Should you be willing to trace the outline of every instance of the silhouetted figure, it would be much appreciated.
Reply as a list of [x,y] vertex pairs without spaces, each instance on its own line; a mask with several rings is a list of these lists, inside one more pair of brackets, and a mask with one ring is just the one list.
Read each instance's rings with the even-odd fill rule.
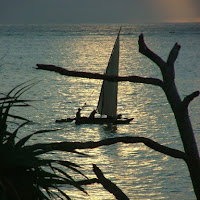
[[90,115],[89,118],[94,118],[96,113],[98,112],[95,110],[93,110]]
[[78,110],[76,114],[76,120],[79,120],[81,117],[81,112],[80,114],[81,109],[79,107]]
[[122,118],[122,114],[118,114],[117,117],[117,119],[121,119]]

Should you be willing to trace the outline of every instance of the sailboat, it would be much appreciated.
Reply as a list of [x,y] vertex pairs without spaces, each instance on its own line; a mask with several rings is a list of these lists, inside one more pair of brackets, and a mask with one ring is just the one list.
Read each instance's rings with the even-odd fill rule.
[[[110,124],[108,123],[117,124],[127,124],[135,118],[124,118],[118,117],[121,115],[117,115],[117,106],[118,86],[118,82],[112,82],[104,80],[102,84],[101,90],[100,94],[99,99],[95,113],[97,112],[102,116],[100,117],[79,117],[81,108],[77,113],[79,114],[74,118],[70,118],[57,120],[55,121],[59,123],[62,122],[71,122],[75,120],[76,125],[77,124]],[[119,40],[120,42],[120,32],[121,28],[120,28],[109,60],[108,65],[106,69],[105,75],[116,76],[118,76],[119,68],[119,51],[120,45]],[[105,116],[107,117],[102,117]]]
[[[101,116],[100,118],[94,117],[84,117],[76,118],[76,124],[105,124],[109,123],[118,124],[128,124],[131,120],[132,122],[133,118],[119,118],[120,115],[117,115],[117,106],[118,86],[118,82],[112,82],[104,80],[102,84],[101,90],[97,107],[97,111]],[[118,76],[119,68],[119,54],[120,42],[119,44],[120,38],[120,32],[121,28],[120,28],[109,60],[105,75],[116,76]],[[107,117],[101,117],[105,116]]]

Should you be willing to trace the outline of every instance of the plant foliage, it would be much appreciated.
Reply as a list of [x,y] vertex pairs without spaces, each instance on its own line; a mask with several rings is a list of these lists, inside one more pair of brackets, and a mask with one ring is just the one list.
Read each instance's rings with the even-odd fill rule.
[[[52,131],[53,130],[41,130],[28,135],[20,139],[19,140],[18,134],[19,130],[30,122],[29,120],[18,115],[9,114],[12,107],[26,107],[30,106],[29,102],[33,100],[20,100],[21,95],[32,87],[35,83],[24,82],[14,88],[6,94],[1,94],[0,99],[0,175],[0,199],[3,200],[28,200],[59,199],[70,199],[70,197],[61,189],[63,185],[71,185],[85,193],[87,192],[67,173],[65,171],[69,169],[84,176],[79,169],[80,166],[71,162],[61,160],[49,159],[44,159],[45,151],[42,151],[41,148],[32,150],[25,149],[27,141],[34,135]],[[9,124],[10,126],[9,119],[13,119],[19,123],[16,129],[10,131]]]

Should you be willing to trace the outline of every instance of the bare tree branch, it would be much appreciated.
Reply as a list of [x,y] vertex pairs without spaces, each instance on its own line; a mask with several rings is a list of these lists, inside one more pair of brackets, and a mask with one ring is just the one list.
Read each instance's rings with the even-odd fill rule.
[[123,143],[129,144],[134,143],[142,143],[154,150],[174,158],[182,159],[187,162],[188,160],[188,156],[184,152],[174,149],[167,147],[156,142],[150,139],[143,137],[133,137],[127,136],[125,137],[121,137],[111,138],[95,142],[90,141],[88,142],[65,142],[46,144],[44,143],[40,143],[24,147],[25,148],[23,149],[28,151],[30,149],[31,151],[35,150],[36,151],[40,150],[48,152],[57,150],[62,151],[73,152],[77,149],[91,149],[103,146],[106,146],[122,142]]
[[177,42],[172,49],[168,57],[167,63],[170,65],[174,65],[174,63],[176,60],[178,56],[179,52],[179,51],[181,47]]
[[123,193],[121,189],[119,189],[116,185],[106,178],[105,177],[100,169],[94,164],[93,165],[93,170],[96,175],[97,176],[99,181],[105,189],[111,193],[115,196],[117,200],[129,200],[129,198]]
[[177,42],[172,49],[168,57],[168,59],[166,65],[166,72],[164,78],[165,76],[165,80],[173,80],[175,79],[175,75],[174,64],[178,56],[179,51],[181,47]]
[[98,183],[100,183],[98,179],[96,178],[92,178],[94,179],[88,179],[84,180],[76,181],[79,185],[90,185],[96,183],[100,184]]
[[160,67],[161,72],[163,77],[163,89],[174,114],[180,134],[183,144],[184,149],[189,158],[187,161],[187,165],[189,170],[193,186],[197,199],[200,199],[200,171],[199,152],[198,148],[194,134],[190,118],[187,108],[189,104],[199,93],[195,92],[187,97],[182,101],[176,87],[175,80],[175,73],[174,64],[177,57],[181,46],[176,43],[169,54],[167,62],[165,62],[158,56],[148,49],[144,41],[143,35],[140,35],[139,40],[139,48],[140,52],[146,56]]
[[184,109],[187,109],[189,105],[190,102],[195,98],[199,96],[200,92],[200,91],[196,91],[191,94],[185,97],[182,103]]
[[139,45],[139,52],[146,56],[147,57],[151,60],[156,64],[158,65],[163,75],[163,71],[164,69],[165,63],[161,57],[160,57],[148,48],[144,41],[144,37],[142,33],[139,37],[138,43]]
[[84,72],[66,71],[62,68],[55,68],[55,66],[48,66],[37,64],[38,68],[36,69],[40,69],[52,71],[68,76],[82,77],[89,78],[98,79],[102,79],[110,81],[128,81],[138,83],[144,83],[159,86],[163,89],[174,114],[180,134],[185,152],[166,147],[151,140],[147,138],[141,137],[128,137],[114,138],[103,140],[98,142],[74,143],[65,142],[61,143],[55,143],[50,145],[46,144],[37,144],[40,146],[30,146],[26,148],[36,148],[37,151],[39,147],[42,151],[51,151],[55,150],[68,151],[74,151],[74,149],[81,149],[94,148],[105,145],[109,145],[114,144],[119,142],[128,143],[143,143],[147,146],[159,152],[172,157],[182,159],[187,163],[193,186],[197,199],[200,199],[200,168],[199,153],[191,122],[190,117],[186,109],[192,100],[199,95],[198,91],[193,93],[189,95],[182,101],[176,87],[175,80],[174,64],[177,57],[181,46],[176,43],[169,54],[167,62],[166,62],[160,57],[148,48],[144,41],[144,36],[141,34],[138,41],[139,47],[139,52],[143,54],[156,64],[157,64],[161,71],[163,79],[163,81],[159,79],[139,77],[134,76],[126,77],[104,76],[106,75],[88,73]]
[[156,54],[149,49],[146,45],[144,41],[144,37],[142,33],[139,37],[138,43],[139,45],[139,52],[141,53],[147,57],[154,62],[154,63],[158,65],[160,69],[164,80],[174,80],[175,76],[174,67],[174,63],[177,58],[179,51],[181,47],[178,43],[175,44],[170,53],[168,57],[168,58],[167,62],[166,62]]
[[83,72],[77,71],[73,71],[65,69],[64,68],[53,65],[39,64],[37,64],[37,68],[36,69],[51,71],[58,73],[62,75],[69,76],[85,78],[94,79],[98,79],[110,81],[115,82],[122,82],[126,81],[130,82],[139,83],[151,84],[153,85],[162,87],[163,82],[159,79],[155,78],[148,78],[136,76],[127,76],[123,77],[119,76],[112,76],[104,75],[97,73]]
[[119,188],[113,183],[111,181],[104,177],[103,173],[94,163],[93,166],[93,170],[95,174],[98,177],[96,178],[90,179],[78,181],[76,182],[80,185],[88,185],[96,183],[101,184],[102,184],[103,187],[109,192],[113,194],[116,198],[120,200],[121,199],[123,200],[128,199],[126,200],[130,199],[122,192],[120,188]]

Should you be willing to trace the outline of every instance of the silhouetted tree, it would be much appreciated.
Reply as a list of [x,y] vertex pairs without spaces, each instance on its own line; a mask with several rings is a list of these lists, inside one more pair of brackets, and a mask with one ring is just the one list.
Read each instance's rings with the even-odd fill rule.
[[[139,47],[139,52],[147,57],[152,61],[158,66],[160,70],[162,75],[162,79],[152,78],[148,78],[137,76],[128,76],[124,77],[110,76],[94,73],[71,71],[53,65],[37,64],[37,69],[52,71],[59,73],[62,75],[95,79],[101,79],[115,82],[126,81],[137,83],[152,84],[150,85],[159,86],[163,90],[166,96],[174,114],[175,118],[183,144],[184,148],[184,152],[164,146],[155,142],[150,139],[142,137],[124,137],[112,138],[104,140],[97,142],[75,143],[71,144],[72,150],[78,149],[95,148],[101,146],[114,144],[118,142],[129,143],[143,143],[149,147],[153,149],[166,155],[184,160],[188,168],[192,182],[193,186],[197,199],[200,199],[200,162],[198,149],[195,138],[188,111],[188,107],[190,103],[193,99],[199,95],[199,91],[194,92],[187,96],[182,100],[177,90],[175,82],[175,73],[174,64],[176,60],[180,50],[181,46],[176,43],[169,54],[167,61],[165,61],[160,57],[148,48],[144,41],[143,33],[141,34],[138,41]],[[62,149],[69,148],[69,144],[65,142],[60,143],[55,143],[54,148]],[[51,147],[47,144],[46,148],[53,148]]]

